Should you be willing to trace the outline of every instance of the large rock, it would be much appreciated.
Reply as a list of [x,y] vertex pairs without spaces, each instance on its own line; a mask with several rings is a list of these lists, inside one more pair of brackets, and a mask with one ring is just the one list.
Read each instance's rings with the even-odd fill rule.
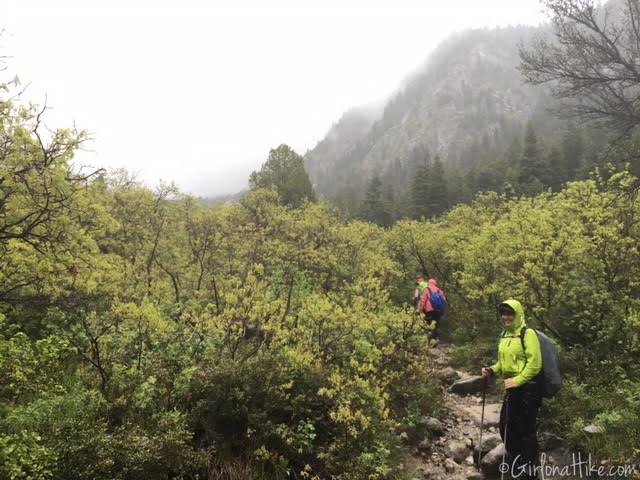
[[482,376],[470,376],[472,377],[463,378],[457,381],[451,385],[450,390],[453,394],[454,393],[461,395],[466,395],[478,393],[482,392],[484,385],[485,381]]
[[459,374],[456,370],[449,366],[448,366],[436,371],[435,375],[441,382],[448,385],[452,384],[460,378]]
[[490,472],[494,473],[497,472],[499,467],[501,463],[505,452],[503,443],[501,443],[495,447],[483,456],[481,464],[482,469],[486,472]]
[[583,431],[588,434],[593,435],[604,433],[605,429],[603,427],[595,425],[589,425],[585,427],[584,426]]
[[[482,453],[484,454],[490,451],[500,444],[502,440],[499,434],[489,433],[484,433],[482,437]],[[475,445],[475,451],[477,452],[479,449],[479,445]]]
[[464,441],[454,440],[447,445],[447,450],[450,457],[458,463],[463,462],[470,452],[470,450]]
[[444,426],[441,421],[433,417],[423,417],[422,423],[433,435],[438,436],[442,436],[444,433]]

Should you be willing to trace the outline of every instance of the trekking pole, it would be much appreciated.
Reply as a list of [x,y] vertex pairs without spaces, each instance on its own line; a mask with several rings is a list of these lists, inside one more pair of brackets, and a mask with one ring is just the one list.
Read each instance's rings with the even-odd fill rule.
[[[486,392],[488,381],[489,373],[484,378],[483,388],[482,395],[482,404],[481,421],[480,428],[479,445],[478,460],[477,467],[479,471],[481,467],[482,447],[482,442],[484,419],[486,394]],[[484,364],[483,368],[488,368],[488,366]]]
[[501,472],[501,480],[504,480],[504,474],[506,469],[502,466],[505,464],[505,458],[507,450],[507,439],[509,420],[509,403],[510,398],[509,394],[509,390],[506,390],[505,405],[505,416],[504,433],[504,437],[502,463],[500,470]]

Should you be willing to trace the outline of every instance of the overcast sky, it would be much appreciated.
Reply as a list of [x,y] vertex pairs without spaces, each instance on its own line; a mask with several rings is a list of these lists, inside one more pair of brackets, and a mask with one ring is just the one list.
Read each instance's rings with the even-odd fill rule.
[[87,146],[93,151],[80,153],[77,160],[97,166],[125,167],[153,186],[159,179],[176,182],[182,189],[202,196],[236,192],[246,186],[248,174],[266,160],[269,149],[286,142],[302,155],[322,139],[330,127],[348,108],[384,99],[399,86],[406,75],[420,66],[434,47],[450,33],[471,27],[541,23],[545,19],[538,0],[327,0],[143,1],[3,0],[2,26],[7,31],[1,41],[4,55],[10,55],[9,70],[30,85],[24,98],[39,104],[46,100],[51,109],[46,118],[49,127],[77,126],[89,131],[94,140]]

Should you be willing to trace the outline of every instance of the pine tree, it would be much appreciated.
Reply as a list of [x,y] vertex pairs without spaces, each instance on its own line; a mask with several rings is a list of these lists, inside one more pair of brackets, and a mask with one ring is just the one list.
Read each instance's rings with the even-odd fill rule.
[[532,122],[528,122],[524,139],[522,154],[520,158],[518,177],[519,190],[526,195],[532,195],[542,191],[545,185],[544,181],[548,178],[547,172],[548,170],[541,151],[538,138],[535,132]]
[[563,182],[575,180],[583,162],[584,148],[584,144],[582,134],[572,122],[567,129],[563,133],[561,144],[562,154],[558,172],[561,177]]
[[440,215],[446,211],[448,207],[448,193],[443,164],[437,156],[428,171],[426,181],[428,217]]
[[473,191],[476,192],[497,190],[495,186],[501,183],[495,179],[496,173],[491,165],[478,165],[471,170],[474,176],[469,178],[473,180]]
[[546,153],[545,157],[545,161],[549,169],[552,174],[548,184],[552,189],[553,191],[557,191],[561,190],[562,186],[566,179],[562,163],[563,163],[562,151],[557,144],[553,144]]
[[427,184],[428,183],[429,165],[426,161],[417,164],[414,168],[411,180],[411,185],[410,189],[411,193],[411,212],[409,216],[414,219],[427,218],[429,217],[429,201],[428,196],[429,196]]
[[503,156],[507,162],[512,165],[519,165],[522,154],[523,149],[520,135],[516,135],[512,140]]
[[468,201],[467,194],[467,189],[463,178],[458,169],[454,167],[445,173],[447,180],[447,187],[448,197],[447,204],[451,206]]
[[369,182],[365,194],[365,198],[361,208],[361,216],[364,220],[381,225],[384,223],[385,218],[382,194],[383,192],[381,179],[378,175],[374,175]]
[[395,194],[394,189],[392,184],[386,184],[383,189],[382,200],[382,210],[380,218],[382,226],[386,227],[390,227],[398,217],[398,211],[397,213]]

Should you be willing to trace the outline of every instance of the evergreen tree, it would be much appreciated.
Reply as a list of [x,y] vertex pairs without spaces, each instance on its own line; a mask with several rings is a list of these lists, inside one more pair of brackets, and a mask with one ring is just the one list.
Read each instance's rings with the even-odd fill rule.
[[[582,160],[579,168],[575,175],[576,179],[583,179],[588,178],[593,171],[598,167],[602,168],[609,151],[607,147],[603,149],[598,148],[597,140],[594,140],[593,136],[590,136],[585,139],[585,147]],[[631,158],[637,154],[638,149],[632,147]],[[628,153],[620,156],[626,159],[630,157]]]
[[411,212],[410,217],[415,219],[426,218],[429,216],[428,207],[428,199],[427,182],[429,170],[429,165],[426,161],[418,164],[414,168],[412,177],[411,178]]
[[572,122],[563,133],[561,144],[562,154],[561,162],[558,174],[562,175],[563,182],[575,180],[583,162],[584,148],[583,138],[581,133]]
[[[402,219],[407,219],[414,218],[413,209],[413,197],[411,188],[400,188],[394,192],[395,202],[395,214],[394,221]],[[409,180],[405,183],[410,185]]]
[[503,155],[506,161],[511,165],[519,165],[520,159],[522,155],[522,150],[521,133],[514,136],[506,151]]
[[468,201],[467,196],[467,190],[463,178],[458,169],[454,167],[444,173],[447,179],[448,205],[454,205]]
[[382,203],[382,209],[380,219],[381,223],[379,224],[385,227],[390,227],[395,221],[399,217],[397,210],[395,195],[394,189],[392,184],[387,184],[383,186]]
[[443,164],[437,156],[429,169],[426,181],[427,197],[427,204],[428,216],[436,216],[445,212],[448,207],[448,196],[447,187]]
[[383,187],[381,179],[378,175],[374,175],[371,179],[365,193],[365,198],[361,210],[361,217],[365,220],[382,226],[386,221],[383,202]]
[[504,169],[500,169],[496,162],[491,162],[493,163],[480,164],[474,167],[469,173],[468,180],[470,183],[470,190],[473,192],[499,191],[504,180]]
[[267,161],[258,172],[253,172],[250,176],[250,188],[276,188],[284,204],[295,207],[301,206],[304,200],[315,201],[315,193],[305,168],[303,158],[287,145],[283,144],[270,151]]
[[351,185],[346,185],[337,192],[333,203],[338,207],[338,209],[345,218],[350,219],[356,218],[360,212],[360,201],[362,194],[357,188]]
[[464,149],[461,154],[459,162],[461,168],[465,168],[470,167],[480,160],[485,156],[481,145],[477,138],[474,138],[473,142]]
[[519,186],[520,191],[526,195],[530,195],[538,193],[543,190],[545,185],[544,180],[549,177],[546,173],[547,169],[541,150],[538,138],[535,132],[532,122],[528,122],[524,139],[522,154],[520,158],[518,177]]
[[548,185],[555,191],[559,191],[561,189],[564,182],[573,179],[567,175],[563,163],[563,155],[560,147],[554,144],[548,150],[546,157],[546,162],[550,170],[553,174]]

